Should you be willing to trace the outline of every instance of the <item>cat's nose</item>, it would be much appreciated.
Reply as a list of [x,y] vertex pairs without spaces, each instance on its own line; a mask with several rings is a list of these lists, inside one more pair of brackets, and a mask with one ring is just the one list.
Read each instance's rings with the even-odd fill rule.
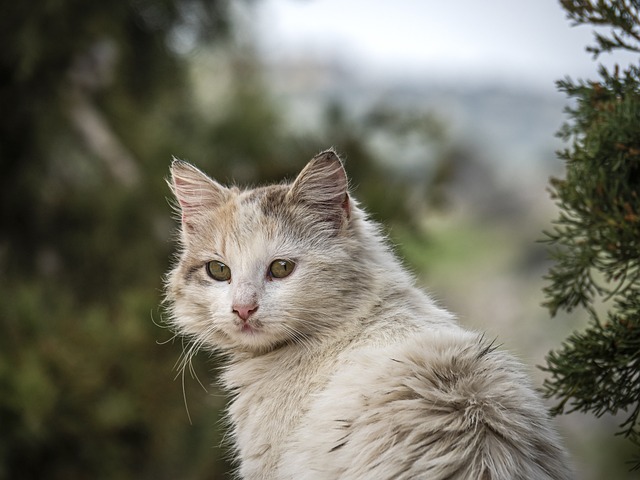
[[245,321],[258,309],[258,305],[234,305],[231,310],[238,315],[241,319]]

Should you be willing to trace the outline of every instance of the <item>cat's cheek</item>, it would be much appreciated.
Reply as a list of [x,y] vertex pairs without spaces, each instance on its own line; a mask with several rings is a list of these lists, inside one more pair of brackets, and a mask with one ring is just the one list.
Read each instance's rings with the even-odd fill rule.
[[208,315],[206,315],[207,307],[205,304],[198,302],[179,302],[174,306],[173,325],[182,335],[201,341],[206,334],[209,328],[210,322]]

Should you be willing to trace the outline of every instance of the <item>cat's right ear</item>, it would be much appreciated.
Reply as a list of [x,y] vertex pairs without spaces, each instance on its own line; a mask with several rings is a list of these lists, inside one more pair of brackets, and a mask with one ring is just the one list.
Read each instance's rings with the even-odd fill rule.
[[168,183],[177,200],[183,227],[192,231],[194,223],[201,215],[223,203],[228,199],[229,190],[216,182],[191,164],[174,157],[170,170],[171,177]]
[[293,200],[310,206],[315,214],[324,221],[327,221],[337,229],[340,229],[349,218],[351,211],[351,205],[348,190],[348,180],[341,160],[333,150],[327,150],[315,156],[305,167],[298,176],[291,187],[288,196]]

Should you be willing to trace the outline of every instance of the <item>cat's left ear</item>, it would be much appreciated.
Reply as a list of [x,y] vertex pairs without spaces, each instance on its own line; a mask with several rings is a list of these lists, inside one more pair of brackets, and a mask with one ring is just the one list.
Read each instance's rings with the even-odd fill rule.
[[348,180],[341,160],[333,150],[327,150],[317,155],[308,163],[295,180],[288,194],[292,200],[309,205],[320,215],[333,223],[335,227],[340,228],[344,222],[350,218],[351,210],[348,188]]

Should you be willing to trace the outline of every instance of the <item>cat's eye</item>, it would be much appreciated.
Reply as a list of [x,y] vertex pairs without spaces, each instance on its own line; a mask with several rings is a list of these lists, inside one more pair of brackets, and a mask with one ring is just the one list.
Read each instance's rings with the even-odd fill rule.
[[217,261],[208,261],[205,266],[207,274],[213,279],[217,281],[229,281],[231,278],[231,272],[228,266],[221,262]]
[[272,262],[269,268],[269,275],[273,278],[282,278],[286,277],[291,274],[295,266],[295,265],[292,261],[279,259]]

